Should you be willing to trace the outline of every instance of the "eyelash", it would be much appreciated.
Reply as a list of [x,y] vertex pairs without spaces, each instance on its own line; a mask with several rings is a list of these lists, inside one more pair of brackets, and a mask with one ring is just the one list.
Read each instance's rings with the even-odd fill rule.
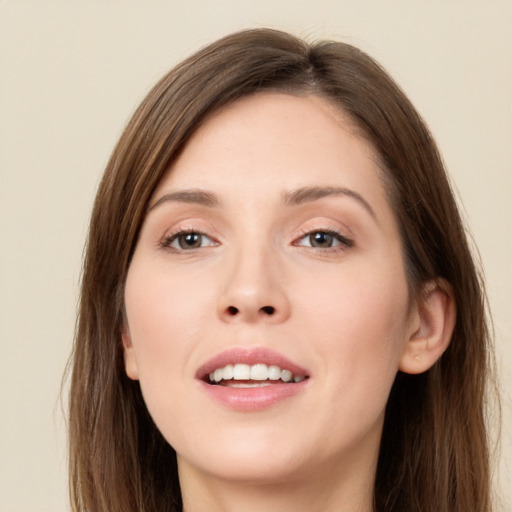
[[[300,247],[307,247],[323,253],[336,252],[351,248],[354,244],[353,240],[349,239],[337,231],[332,229],[315,229],[313,230],[303,231],[300,237],[295,240],[292,245]],[[197,230],[189,229],[178,229],[178,230],[164,237],[160,244],[161,247],[175,252],[192,252],[202,248],[218,245],[218,243],[206,234]],[[304,245],[299,242],[313,235],[325,235],[340,243],[327,247],[315,247],[310,237],[309,245]],[[195,235],[201,238],[201,244],[197,247],[173,247],[172,244],[182,236]],[[205,238],[212,242],[202,246],[202,244]]]
[[[218,245],[218,243],[210,237],[200,231],[192,229],[179,229],[164,237],[160,244],[163,248],[171,250],[177,252],[191,252],[200,248]],[[187,235],[197,235],[197,236],[209,239],[212,243],[204,246],[186,248],[180,247],[181,248],[173,247],[172,248],[172,244],[182,236],[186,236]]]
[[[305,231],[301,234],[301,236],[292,244],[301,247],[308,247],[319,251],[326,252],[333,252],[342,251],[346,249],[350,248],[354,246],[354,242],[337,231],[332,229],[317,229]],[[315,234],[319,234],[331,236],[335,240],[339,242],[339,245],[337,245],[325,248],[319,247],[315,247],[311,245],[307,246],[301,245],[297,242],[303,241],[302,240]]]

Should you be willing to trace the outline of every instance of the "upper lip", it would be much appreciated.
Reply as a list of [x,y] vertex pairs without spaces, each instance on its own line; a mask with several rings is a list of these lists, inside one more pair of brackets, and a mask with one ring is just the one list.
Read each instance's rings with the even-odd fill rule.
[[252,347],[250,348],[232,348],[224,351],[218,354],[207,361],[197,370],[196,375],[197,379],[203,379],[218,368],[222,368],[229,364],[243,364],[252,365],[260,363],[268,366],[273,365],[279,366],[282,369],[290,370],[294,375],[309,376],[308,372],[303,368],[292,361],[285,356],[271,349],[264,347]]

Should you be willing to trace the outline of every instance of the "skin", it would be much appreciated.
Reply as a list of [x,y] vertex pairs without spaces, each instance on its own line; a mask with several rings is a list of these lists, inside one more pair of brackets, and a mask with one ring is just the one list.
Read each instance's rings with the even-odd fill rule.
[[[159,429],[177,453],[185,511],[287,510],[371,512],[372,492],[386,400],[398,369],[412,373],[424,372],[446,349],[453,325],[454,309],[450,294],[430,282],[421,301],[410,305],[399,230],[382,183],[382,170],[373,147],[357,133],[349,118],[318,96],[301,97],[275,93],[262,93],[239,100],[209,117],[195,133],[153,195],[127,277],[125,297],[127,320],[123,334],[126,370],[130,378],[139,380],[147,406]],[[239,412],[221,404],[205,394],[195,374],[200,366],[217,354],[230,348],[266,347],[279,352],[307,370],[309,378],[299,393],[259,411]],[[302,187],[341,188],[346,192],[292,202],[289,196]],[[216,204],[200,204],[191,196],[174,201],[168,194],[191,189],[207,192]],[[199,249],[181,248],[175,231],[203,233]],[[331,246],[312,247],[310,233],[329,231],[340,233]]]

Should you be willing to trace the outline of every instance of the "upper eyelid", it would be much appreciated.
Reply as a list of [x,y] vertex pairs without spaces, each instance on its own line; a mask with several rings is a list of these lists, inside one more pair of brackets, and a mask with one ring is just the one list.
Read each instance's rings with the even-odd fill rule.
[[165,215],[151,221],[148,225],[148,230],[153,233],[155,237],[164,238],[172,235],[176,233],[191,232],[202,234],[209,237],[218,239],[221,235],[220,234],[225,228],[225,223],[218,218],[205,217],[200,212],[194,211],[183,214],[173,215]]
[[340,223],[340,221],[327,218],[311,219],[301,223],[302,227],[294,229],[298,233],[296,237],[305,236],[309,234],[317,232],[324,232],[339,236],[346,239],[353,239],[355,235],[352,229],[348,226]]
[[[163,237],[167,237],[184,233],[196,233],[213,238],[217,238],[216,234],[218,230],[213,228],[210,221],[206,221],[200,218],[194,218],[186,218],[177,220],[171,224],[172,227],[165,229]],[[159,227],[163,228],[164,224]]]
[[344,210],[326,208],[316,209],[309,209],[309,208],[295,216],[290,217],[290,221],[294,224],[293,228],[295,232],[302,232],[306,233],[314,231],[333,231],[348,237],[354,236],[353,228],[358,225],[358,215],[356,218],[352,213],[348,213]]

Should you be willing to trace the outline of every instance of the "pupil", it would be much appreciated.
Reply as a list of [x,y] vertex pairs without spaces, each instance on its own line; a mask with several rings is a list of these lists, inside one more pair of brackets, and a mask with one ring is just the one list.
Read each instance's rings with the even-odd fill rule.
[[333,240],[333,236],[327,233],[323,232],[318,232],[310,235],[310,242],[312,247],[331,247]]
[[186,234],[181,236],[180,239],[180,246],[183,248],[195,248],[200,247],[201,243],[201,235],[196,233],[188,233]]

